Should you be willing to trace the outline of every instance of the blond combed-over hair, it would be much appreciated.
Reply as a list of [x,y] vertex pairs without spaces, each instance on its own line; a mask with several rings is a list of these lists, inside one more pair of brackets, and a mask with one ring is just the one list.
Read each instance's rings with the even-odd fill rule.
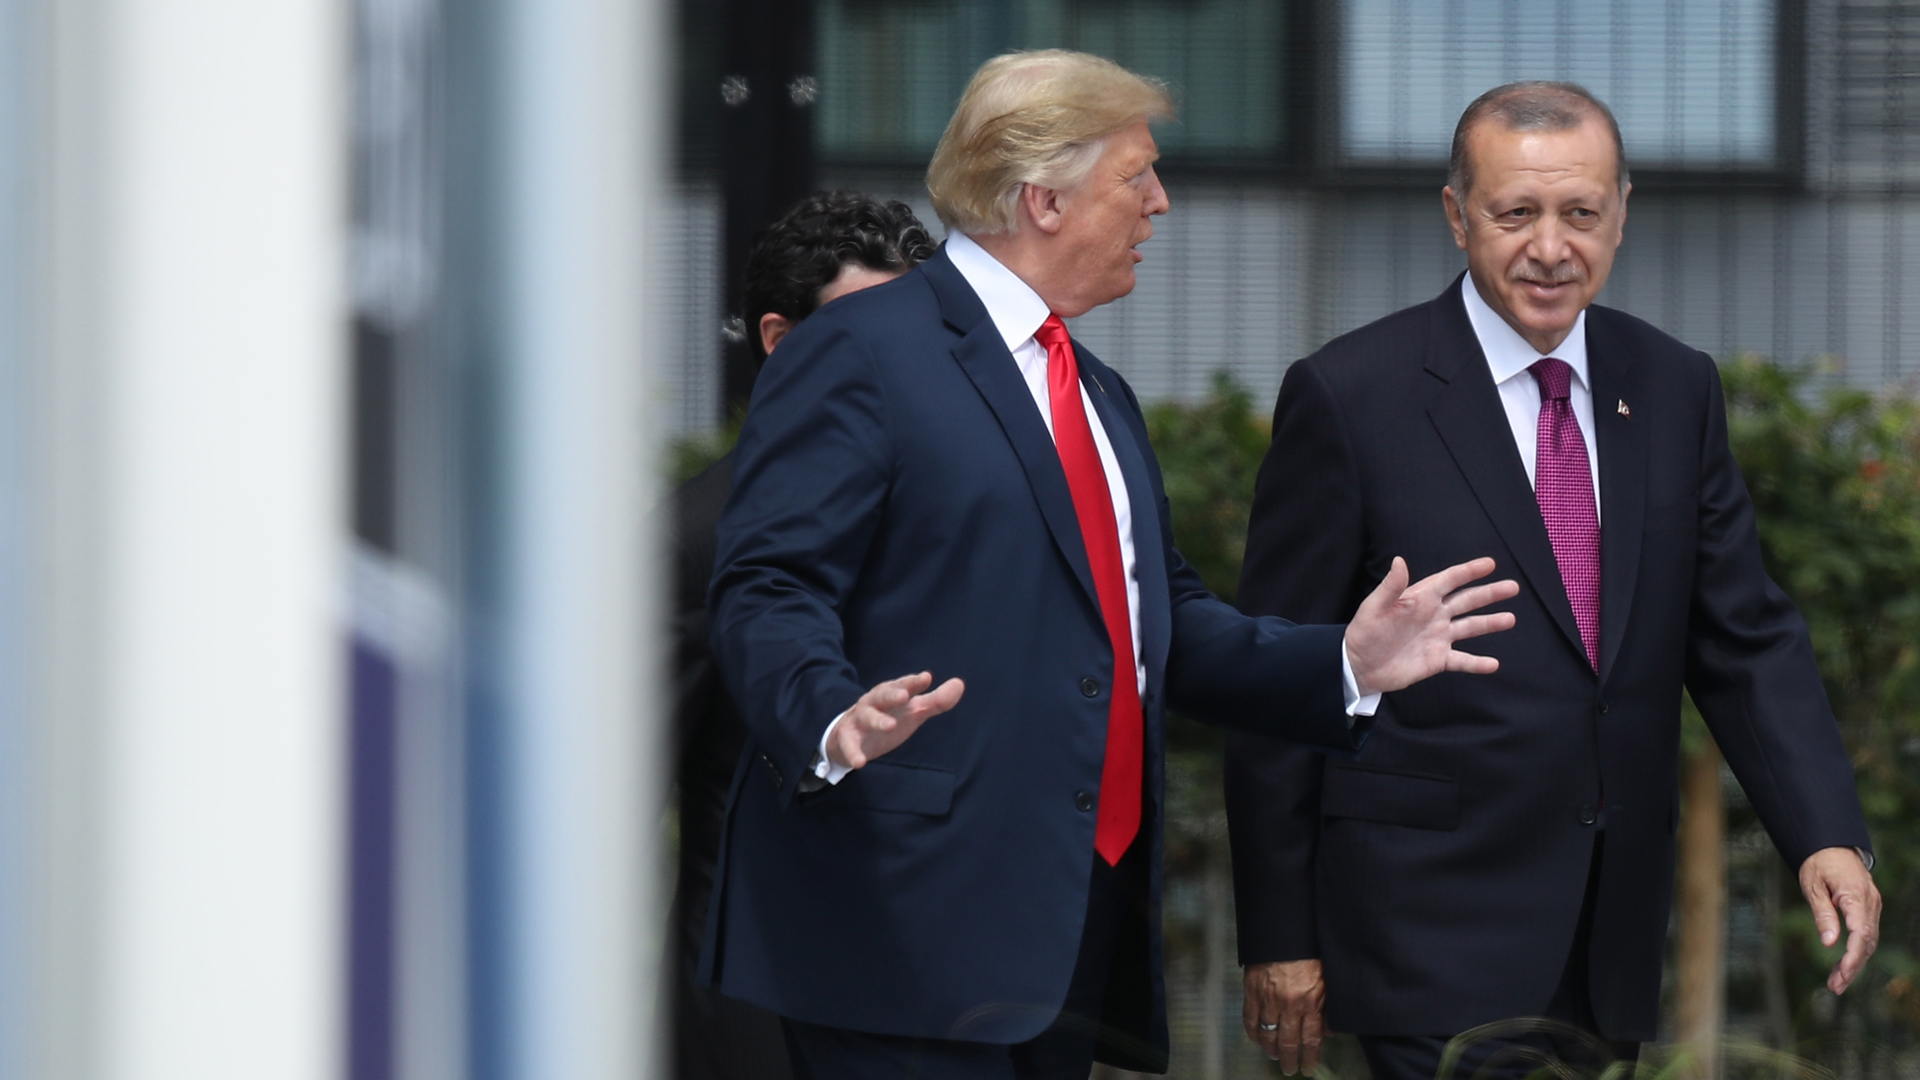
[[1013,232],[1021,188],[1028,183],[1063,189],[1078,186],[1098,159],[1105,137],[1137,122],[1171,118],[1174,108],[1165,84],[1093,55],[1058,49],[1007,53],[985,62],[970,81],[935,151],[926,177],[933,207],[946,228],[977,236]]

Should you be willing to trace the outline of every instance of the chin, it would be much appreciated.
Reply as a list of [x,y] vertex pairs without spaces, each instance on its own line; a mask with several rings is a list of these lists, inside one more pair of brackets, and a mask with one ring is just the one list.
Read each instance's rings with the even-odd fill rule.
[[1540,332],[1556,332],[1569,329],[1586,304],[1580,299],[1570,297],[1549,305],[1536,302],[1524,302],[1515,309],[1521,314],[1522,320],[1528,327]]

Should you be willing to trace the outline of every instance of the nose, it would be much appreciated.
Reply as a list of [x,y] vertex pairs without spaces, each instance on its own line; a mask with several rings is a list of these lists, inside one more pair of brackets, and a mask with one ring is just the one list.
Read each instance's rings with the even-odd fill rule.
[[1148,216],[1165,215],[1170,209],[1170,200],[1154,169],[1149,165],[1146,179],[1148,184],[1147,197],[1144,204],[1143,213]]
[[1565,260],[1569,252],[1566,225],[1555,215],[1542,215],[1536,222],[1531,234],[1528,247],[1530,256],[1542,265],[1550,267],[1557,266]]

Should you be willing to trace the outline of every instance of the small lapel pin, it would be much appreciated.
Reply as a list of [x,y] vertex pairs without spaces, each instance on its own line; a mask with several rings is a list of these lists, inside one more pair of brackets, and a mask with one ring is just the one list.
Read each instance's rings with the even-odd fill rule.
[[1631,418],[1631,411],[1628,405],[1623,400],[1619,400],[1617,404],[1617,413],[1624,417]]

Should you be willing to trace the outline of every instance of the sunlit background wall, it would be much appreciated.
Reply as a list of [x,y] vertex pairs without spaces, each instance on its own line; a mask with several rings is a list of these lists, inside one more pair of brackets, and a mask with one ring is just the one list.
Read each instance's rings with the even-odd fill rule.
[[[1719,357],[1745,350],[1796,362],[1818,359],[1862,384],[1911,377],[1920,351],[1914,256],[1920,174],[1920,56],[1915,5],[1894,0],[1071,0],[813,0],[811,64],[819,86],[809,123],[815,184],[847,184],[907,199],[932,224],[919,175],[960,88],[980,60],[1009,46],[1088,48],[1175,84],[1183,116],[1159,132],[1174,211],[1160,224],[1135,295],[1081,320],[1078,333],[1149,396],[1196,397],[1223,366],[1269,401],[1286,363],[1340,333],[1434,294],[1463,265],[1438,208],[1448,139],[1461,108],[1483,89],[1518,77],[1580,80],[1615,108],[1636,179],[1625,249],[1602,302],[1625,308]],[[726,233],[729,112],[718,86],[743,54],[722,5],[684,5],[679,185],[685,250],[673,416],[680,430],[701,430],[723,413],[724,384],[714,378],[728,296],[715,250]]]

